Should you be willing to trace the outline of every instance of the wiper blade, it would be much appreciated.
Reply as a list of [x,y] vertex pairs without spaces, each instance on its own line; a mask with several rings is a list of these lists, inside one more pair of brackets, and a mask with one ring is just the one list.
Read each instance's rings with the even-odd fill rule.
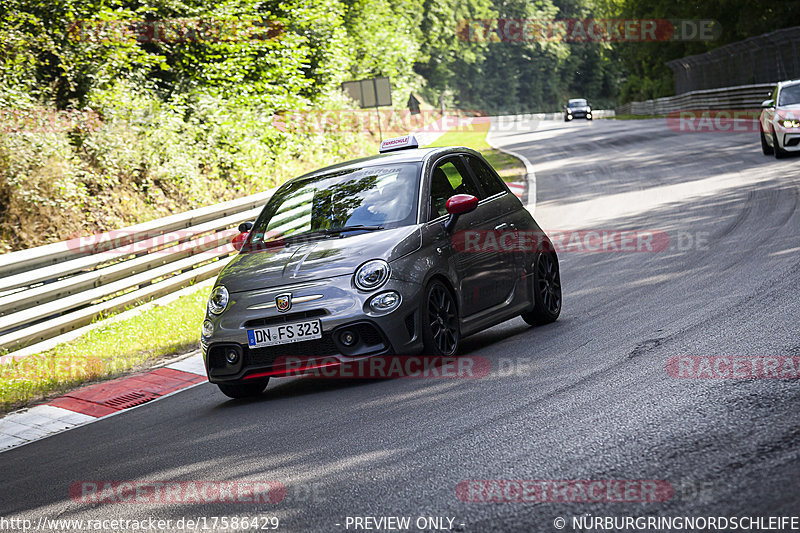
[[349,226],[344,226],[339,228],[325,229],[316,230],[315,232],[319,232],[325,234],[331,235],[334,234],[338,234],[349,231],[356,231],[360,230],[371,231],[375,231],[384,229],[384,226],[366,225],[351,225]]

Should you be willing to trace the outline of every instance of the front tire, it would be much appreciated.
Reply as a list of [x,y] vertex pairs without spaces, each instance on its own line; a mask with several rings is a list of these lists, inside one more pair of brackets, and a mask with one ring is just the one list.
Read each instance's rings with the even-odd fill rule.
[[762,131],[760,131],[760,136],[762,152],[765,155],[773,155],[773,149],[767,142],[765,133]]
[[782,159],[788,157],[788,153],[779,146],[777,134],[774,131],[772,135],[773,142],[774,155],[776,159]]
[[439,280],[432,280],[425,290],[421,308],[423,341],[426,355],[451,356],[456,354],[460,346],[460,332],[459,315],[455,299],[447,286]]
[[260,380],[254,383],[221,383],[217,384],[221,392],[227,396],[234,399],[241,399],[254,397],[263,393],[267,386],[269,379],[264,380]]
[[559,317],[562,303],[560,272],[557,256],[555,252],[543,252],[538,254],[533,266],[533,297],[534,309],[521,314],[524,321],[531,325],[542,325],[553,322]]

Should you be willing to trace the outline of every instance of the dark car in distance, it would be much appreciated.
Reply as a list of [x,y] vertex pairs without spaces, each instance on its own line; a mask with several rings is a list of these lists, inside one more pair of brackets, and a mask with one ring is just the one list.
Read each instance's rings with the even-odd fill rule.
[[[289,375],[280,358],[290,355],[312,362],[320,357],[343,362],[380,355],[455,356],[464,337],[520,315],[531,325],[556,321],[561,309],[561,285],[557,255],[528,211],[479,152],[461,147],[419,149],[413,135],[384,141],[381,154],[321,169],[287,182],[276,191],[253,224],[244,223],[234,241],[240,252],[219,274],[208,303],[201,341],[208,378],[226,395],[237,398],[261,394],[271,376]],[[515,242],[521,232],[543,235],[544,246],[498,250],[496,241]],[[458,239],[469,231],[476,241],[487,234],[495,247],[460,246]]]
[[584,118],[588,120],[592,120],[592,112],[591,105],[584,99],[570,99],[564,109],[564,120],[568,122],[576,118]]

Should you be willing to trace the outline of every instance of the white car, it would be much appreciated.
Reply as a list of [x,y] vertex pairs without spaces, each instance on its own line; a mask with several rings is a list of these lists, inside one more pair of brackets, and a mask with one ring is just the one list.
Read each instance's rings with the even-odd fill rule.
[[800,80],[792,80],[778,83],[773,92],[770,99],[763,102],[759,122],[760,135],[762,150],[765,155],[773,155],[777,158],[784,158],[791,152],[800,152]]

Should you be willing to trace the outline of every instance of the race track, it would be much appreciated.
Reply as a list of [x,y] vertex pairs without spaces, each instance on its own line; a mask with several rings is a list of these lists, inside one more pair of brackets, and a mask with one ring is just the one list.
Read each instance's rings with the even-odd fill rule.
[[[795,379],[677,379],[666,372],[668,359],[680,356],[800,356],[800,157],[780,161],[761,155],[757,133],[681,133],[668,128],[663,120],[519,123],[511,130],[495,132],[494,142],[527,156],[535,167],[538,189],[535,216],[545,230],[634,230],[666,232],[670,246],[660,251],[627,252],[574,250],[560,253],[565,304],[559,322],[533,329],[518,318],[466,339],[463,354],[485,357],[492,363],[492,373],[481,379],[275,380],[260,400],[247,402],[228,401],[213,385],[204,384],[151,404],[0,454],[0,517],[71,519],[224,516],[278,516],[281,531],[344,531],[347,516],[451,517],[456,531],[551,532],[555,517],[564,517],[571,532],[571,516],[775,516],[796,514],[800,493],[800,382]],[[278,504],[84,504],[69,499],[69,485],[80,480],[236,480],[275,480],[287,486],[286,498]],[[463,502],[455,494],[461,480],[662,480],[675,489],[664,502]]]

